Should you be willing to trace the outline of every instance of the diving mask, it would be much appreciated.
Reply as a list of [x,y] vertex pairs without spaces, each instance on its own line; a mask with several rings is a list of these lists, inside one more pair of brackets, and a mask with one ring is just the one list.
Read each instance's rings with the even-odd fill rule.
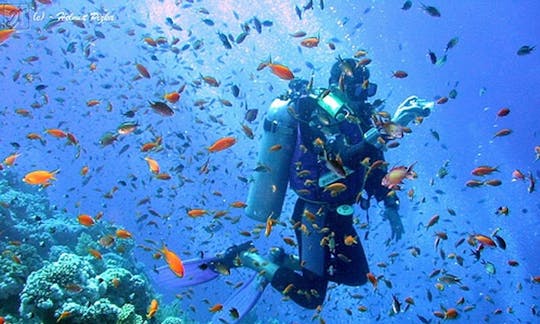
[[335,120],[339,122],[343,121],[350,113],[350,110],[343,99],[338,95],[331,91],[325,91],[322,95],[318,97],[317,102],[319,106],[325,111]]

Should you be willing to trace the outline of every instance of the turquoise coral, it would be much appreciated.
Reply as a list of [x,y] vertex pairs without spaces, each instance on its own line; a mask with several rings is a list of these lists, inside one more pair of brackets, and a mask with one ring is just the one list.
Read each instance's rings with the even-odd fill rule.
[[[30,318],[37,316],[45,320],[53,320],[55,316],[55,312],[68,297],[79,301],[79,303],[87,303],[98,298],[98,288],[96,284],[91,284],[91,279],[95,277],[94,271],[91,265],[86,261],[76,255],[67,253],[61,255],[58,261],[49,264],[37,271],[31,273],[20,296],[21,301],[20,314],[25,318]],[[69,287],[81,287],[81,291],[74,291]]]
[[[126,269],[118,268],[106,269],[102,274],[96,274],[95,270],[89,261],[90,257],[81,257],[74,254],[63,253],[58,261],[47,265],[41,269],[30,274],[20,297],[21,301],[20,312],[21,316],[28,319],[35,316],[46,322],[55,320],[64,312],[69,312],[69,318],[73,321],[98,323],[115,323],[122,318],[124,324],[128,318],[130,323],[138,322],[138,318],[143,319],[139,314],[144,314],[150,299],[148,283],[142,276],[133,274]],[[117,280],[117,285],[113,284],[113,279]]]
[[[62,323],[144,323],[147,308],[152,298],[153,290],[140,268],[134,260],[132,253],[135,243],[132,239],[126,240],[116,239],[114,245],[106,247],[99,245],[99,238],[106,233],[114,233],[116,228],[109,223],[101,222],[90,228],[86,228],[77,223],[75,216],[51,210],[46,193],[20,183],[11,173],[0,174],[0,219],[2,235],[5,239],[0,244],[0,291],[0,314],[11,323],[56,323],[59,317],[63,316]],[[98,250],[104,255],[102,259],[95,258],[88,253],[89,247]]]

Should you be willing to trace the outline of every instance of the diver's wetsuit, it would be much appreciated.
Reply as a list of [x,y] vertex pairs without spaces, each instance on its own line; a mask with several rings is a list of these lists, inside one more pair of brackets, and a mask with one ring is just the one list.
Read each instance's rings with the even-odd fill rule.
[[[328,281],[353,286],[366,284],[369,267],[361,242],[353,225],[353,217],[339,215],[335,209],[342,204],[352,205],[356,202],[358,193],[365,189],[369,197],[374,197],[379,201],[384,200],[389,190],[380,183],[386,172],[382,169],[372,170],[366,180],[364,188],[360,188],[367,170],[360,162],[368,156],[372,162],[384,159],[382,152],[371,145],[365,143],[359,152],[343,160],[344,164],[354,172],[339,181],[347,186],[346,190],[334,196],[316,183],[319,178],[329,171],[320,157],[320,152],[316,152],[311,144],[314,138],[320,135],[299,124],[298,130],[297,147],[306,146],[308,150],[297,150],[291,163],[290,180],[291,188],[299,194],[292,217],[294,223],[299,252],[302,274],[285,267],[280,267],[273,276],[271,283],[274,288],[284,293],[302,307],[313,309],[322,304],[325,298]],[[356,238],[356,243],[347,246],[343,239],[349,236]],[[307,176],[300,176],[302,168],[310,171]],[[315,220],[306,218],[306,212],[316,216]],[[333,243],[328,244],[329,234],[333,239]],[[301,110],[300,115],[307,120],[310,116],[302,116]]]

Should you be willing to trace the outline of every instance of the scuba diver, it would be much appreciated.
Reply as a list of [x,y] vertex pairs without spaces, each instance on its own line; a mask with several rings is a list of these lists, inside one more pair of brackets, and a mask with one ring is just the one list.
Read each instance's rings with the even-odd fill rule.
[[351,286],[366,284],[369,267],[364,250],[353,223],[354,205],[358,204],[366,211],[372,198],[384,204],[383,219],[389,221],[392,239],[399,240],[404,232],[399,213],[399,200],[396,194],[382,183],[386,173],[385,167],[370,168],[369,163],[383,160],[384,140],[392,139],[388,126],[404,127],[415,118],[428,116],[434,104],[411,95],[402,103],[389,121],[383,122],[372,117],[377,110],[366,100],[376,94],[377,84],[369,82],[369,70],[356,59],[338,59],[331,68],[328,88],[313,88],[313,75],[310,81],[295,79],[290,82],[288,92],[272,102],[263,122],[263,131],[257,164],[264,167],[265,172],[255,172],[249,190],[246,211],[247,216],[254,220],[266,223],[268,229],[280,217],[288,184],[298,197],[292,215],[299,255],[286,255],[282,248],[271,248],[267,258],[260,255],[251,242],[229,248],[224,254],[212,258],[187,261],[185,274],[194,273],[184,282],[186,287],[208,281],[236,267],[245,267],[255,270],[257,274],[224,304],[225,314],[216,314],[214,319],[229,322],[237,320],[246,314],[256,302],[265,287],[269,284],[302,307],[313,309],[324,303],[328,281]]

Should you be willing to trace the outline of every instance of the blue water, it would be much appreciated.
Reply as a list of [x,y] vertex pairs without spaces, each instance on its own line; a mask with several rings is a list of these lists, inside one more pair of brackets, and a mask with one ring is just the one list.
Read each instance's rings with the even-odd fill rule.
[[[388,150],[385,157],[391,166],[415,164],[417,179],[407,180],[400,195],[405,235],[399,242],[389,242],[390,228],[380,217],[377,205],[370,210],[370,238],[362,242],[373,273],[386,279],[375,291],[370,284],[360,287],[333,286],[319,315],[329,324],[349,321],[384,322],[420,322],[418,315],[434,322],[440,321],[432,312],[456,307],[461,322],[538,322],[540,288],[530,278],[540,275],[540,238],[538,190],[528,193],[529,181],[511,181],[515,168],[540,179],[535,147],[539,145],[540,57],[537,49],[524,56],[515,54],[522,45],[539,45],[538,5],[529,1],[429,2],[441,11],[441,17],[430,17],[416,0],[407,12],[399,1],[325,1],[322,11],[317,0],[299,19],[294,6],[303,7],[307,1],[134,1],[127,4],[96,0],[92,1],[55,1],[50,5],[21,3],[25,10],[15,34],[1,44],[0,159],[17,152],[21,154],[9,171],[21,178],[31,171],[61,169],[52,185],[44,189],[54,209],[65,212],[65,222],[75,222],[77,215],[103,213],[102,220],[131,231],[136,245],[159,247],[164,243],[184,259],[221,252],[228,246],[251,238],[262,252],[272,245],[284,246],[289,253],[296,251],[281,240],[295,235],[288,220],[295,196],[289,193],[280,220],[270,236],[241,236],[240,231],[251,231],[259,224],[243,216],[242,209],[229,207],[232,202],[246,200],[249,179],[256,164],[261,125],[266,109],[273,99],[287,90],[287,83],[266,70],[256,71],[257,66],[270,58],[291,68],[296,77],[308,79],[313,71],[315,86],[327,86],[328,70],[338,56],[348,57],[361,48],[369,53],[371,81],[379,84],[377,98],[387,100],[384,109],[392,113],[402,100],[412,94],[434,101],[455,89],[458,95],[444,104],[436,105],[433,113],[401,140],[399,147]],[[224,301],[234,290],[233,285],[250,277],[250,270],[242,270],[204,285],[163,297],[163,303],[173,302],[178,313],[197,322],[208,322],[212,316],[207,307]],[[308,323],[316,313],[283,300],[280,293],[268,288],[247,321]],[[467,242],[455,248],[455,242],[472,234],[490,235],[497,227],[508,248],[486,248],[480,258],[495,265],[496,274],[489,274],[482,263],[474,260]],[[502,180],[502,186],[465,187],[473,169],[481,165],[497,166],[499,171],[488,177]],[[152,110],[147,101],[164,101],[163,95],[186,86],[174,108],[174,116],[161,116]],[[138,124],[136,132],[119,136],[112,145],[100,145],[101,137],[129,120]],[[459,277],[468,290],[450,284],[438,291],[436,277],[428,277],[437,268]],[[132,252],[149,273],[166,263],[139,247]],[[244,41],[226,50],[217,34],[239,36],[243,23],[252,28]],[[206,148],[223,136],[235,136],[238,142],[228,150],[210,154]],[[307,48],[289,34],[301,30],[320,39],[319,47]],[[47,21],[64,13],[88,17],[83,26],[74,24],[68,14],[65,21],[46,30]],[[43,132],[55,127],[76,135],[78,147]],[[145,157],[154,158],[171,180],[157,180],[148,169]],[[450,40],[455,37],[460,41],[449,50],[445,64],[431,64],[426,55],[430,49],[441,59]],[[392,315],[391,307],[393,294],[403,303],[408,296],[415,300],[408,310]],[[161,150],[144,153],[139,148],[161,135]],[[194,219],[187,216],[187,209],[205,208],[210,214]],[[243,120],[247,109],[258,109],[258,117],[251,124]],[[435,232],[446,232],[449,238],[434,248]],[[146,66],[151,78],[139,78],[136,64]],[[242,130],[242,122],[251,127],[257,136],[250,140]],[[167,39],[165,43],[150,47],[144,37]],[[435,213],[441,215],[438,223],[427,230],[424,226]],[[221,85],[211,88],[201,76],[213,76]],[[494,214],[500,205],[510,208],[508,217]],[[405,70],[409,77],[401,79],[391,77],[394,70]],[[511,135],[494,138],[494,134],[504,128],[512,129]],[[464,257],[463,267],[448,257],[451,253]],[[25,138],[31,131],[40,134],[45,142]],[[498,110],[508,106],[510,115],[496,118]],[[448,176],[437,177],[438,170],[447,163]],[[254,17],[264,23],[260,33],[254,29]],[[228,215],[214,220],[213,212],[227,210]],[[236,84],[241,92],[236,99],[230,90]],[[29,111],[29,117],[16,113],[20,107]],[[87,176],[80,176],[82,166],[90,167]],[[420,256],[411,255],[411,247],[420,248]],[[358,212],[359,223],[366,222],[364,212]],[[508,260],[519,261],[519,267],[508,266]],[[88,100],[100,100],[98,105],[88,107]],[[406,195],[411,188],[416,193],[411,200]],[[464,305],[455,305],[460,296],[465,298]],[[199,170],[208,161],[208,174]],[[232,107],[225,106],[220,99],[230,100]],[[173,29],[167,18],[182,28]]]

